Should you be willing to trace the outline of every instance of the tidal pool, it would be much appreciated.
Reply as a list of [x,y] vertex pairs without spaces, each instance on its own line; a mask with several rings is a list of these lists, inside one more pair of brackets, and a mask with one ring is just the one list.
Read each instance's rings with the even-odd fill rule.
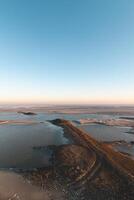
[[109,126],[103,125],[91,124],[89,125],[79,125],[79,127],[86,131],[88,133],[99,141],[118,141],[123,140],[127,142],[134,141],[134,135],[132,134],[126,133],[128,132],[130,132],[128,131],[132,129],[128,127],[121,127]]
[[[43,122],[45,123],[40,123],[28,125],[22,124],[24,125],[16,124],[8,124],[0,125],[0,168],[21,168],[25,169],[32,168],[47,166],[51,164],[51,158],[52,150],[49,146],[66,144],[70,143],[69,139],[67,139],[64,135],[63,129],[59,127],[55,126],[48,122]],[[35,147],[43,147],[49,147],[43,149],[45,150],[37,151],[33,148]]]

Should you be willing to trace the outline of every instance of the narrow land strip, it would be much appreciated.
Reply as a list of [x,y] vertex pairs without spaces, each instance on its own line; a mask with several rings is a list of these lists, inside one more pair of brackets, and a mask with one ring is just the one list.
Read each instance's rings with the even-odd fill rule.
[[102,163],[103,161],[104,160],[112,166],[121,176],[129,181],[133,184],[134,184],[134,160],[130,159],[131,158],[126,157],[120,153],[115,151],[107,146],[106,144],[101,143],[97,141],[85,132],[82,130],[76,127],[70,122],[65,120],[59,119],[51,121],[54,124],[60,126],[67,130],[68,134],[76,140],[81,144],[86,147],[95,152],[99,160],[100,159]]

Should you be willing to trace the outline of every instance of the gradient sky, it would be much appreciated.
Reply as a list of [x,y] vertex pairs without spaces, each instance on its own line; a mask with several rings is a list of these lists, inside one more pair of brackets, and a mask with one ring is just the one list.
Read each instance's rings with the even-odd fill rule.
[[44,0],[0,0],[0,103],[83,103],[88,104],[92,103],[99,104],[103,103],[116,104],[134,104],[134,0]]

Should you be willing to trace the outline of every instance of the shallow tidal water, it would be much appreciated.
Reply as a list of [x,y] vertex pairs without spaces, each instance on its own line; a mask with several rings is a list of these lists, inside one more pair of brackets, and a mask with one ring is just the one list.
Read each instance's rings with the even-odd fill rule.
[[[52,149],[48,146],[67,144],[69,143],[69,141],[65,136],[64,138],[64,133],[62,128],[55,126],[50,123],[46,122],[43,123],[33,124],[24,125],[26,124],[21,125],[19,124],[6,124],[0,125],[0,168],[23,168],[23,169],[40,167],[47,166],[51,164],[50,157],[51,159]],[[40,151],[36,150],[36,147],[48,147],[43,149]]]
[[132,134],[126,133],[132,128],[127,127],[111,126],[102,125],[96,124],[91,124],[89,125],[80,125],[79,127],[86,131],[88,133],[96,139],[100,141],[118,141],[123,140],[127,142],[134,141],[134,135]]
[[[0,120],[15,120],[17,121],[19,120],[34,121],[38,123],[34,124],[6,124],[0,125],[0,168],[19,168],[26,169],[47,166],[51,165],[52,148],[48,148],[54,145],[58,145],[69,144],[71,141],[64,136],[64,132],[62,128],[51,124],[46,120],[50,120],[58,118],[63,118],[69,120],[73,120],[71,121],[78,120],[84,118],[95,118],[102,119],[117,118],[118,116],[109,115],[91,114],[57,114],[37,113],[37,115],[28,116],[19,113],[9,112],[0,113]],[[93,124],[88,125],[77,125],[98,140],[103,141],[113,141],[124,140],[128,142],[130,141],[134,141],[134,135],[126,133],[131,129],[127,127],[116,127],[101,125]],[[45,148],[40,148],[41,147],[47,147]]]

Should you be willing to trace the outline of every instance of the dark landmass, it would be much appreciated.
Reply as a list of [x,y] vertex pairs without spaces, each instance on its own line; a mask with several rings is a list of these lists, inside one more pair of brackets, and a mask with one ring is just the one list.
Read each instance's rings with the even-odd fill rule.
[[123,140],[119,140],[115,141],[105,141],[102,143],[107,144],[120,144],[118,145],[123,144],[127,144],[127,142]]
[[132,155],[128,153],[123,151],[120,151],[120,153],[126,155],[126,156],[130,156]]
[[134,117],[120,117],[120,119],[125,119],[130,120],[134,120]]
[[[82,142],[85,146],[89,146],[89,147],[94,149],[95,152],[98,152],[105,157],[105,159],[113,165],[117,167],[118,168],[122,169],[122,171],[128,175],[130,175],[130,178],[133,178],[134,176],[134,170],[133,172],[134,166],[134,161],[130,159],[126,160],[126,158],[121,156],[120,155],[120,154],[114,151],[109,148],[104,144],[95,140],[95,139],[88,135],[82,130],[78,128],[73,125],[69,121],[57,119],[58,120],[53,120],[52,123],[56,124],[63,127],[63,128],[68,130],[68,133],[72,132],[71,133],[71,135],[74,136],[75,141],[76,139]],[[126,162],[125,164],[124,161],[128,161],[129,162],[127,166]],[[114,156],[114,161],[113,159]],[[123,167],[122,165],[123,163]]]
[[18,113],[26,115],[38,115],[36,113],[32,112],[28,112],[18,111]]
[[[97,141],[93,138],[86,134],[83,130],[79,129],[70,123],[69,121],[57,119],[50,122],[56,125],[63,127],[65,134],[74,140],[75,144],[63,145],[54,147],[52,166],[48,168],[44,168],[29,172],[24,172],[22,173],[25,178],[34,184],[38,185],[46,191],[47,191],[51,200],[116,200],[133,200],[134,194],[134,161],[127,156],[126,154],[117,152],[108,146],[108,144],[101,143]],[[44,147],[40,146],[39,148],[33,148],[36,149],[41,149]],[[119,141],[117,142],[121,143],[124,141]]]
[[134,125],[133,128],[129,131],[125,132],[129,134],[134,134]]

